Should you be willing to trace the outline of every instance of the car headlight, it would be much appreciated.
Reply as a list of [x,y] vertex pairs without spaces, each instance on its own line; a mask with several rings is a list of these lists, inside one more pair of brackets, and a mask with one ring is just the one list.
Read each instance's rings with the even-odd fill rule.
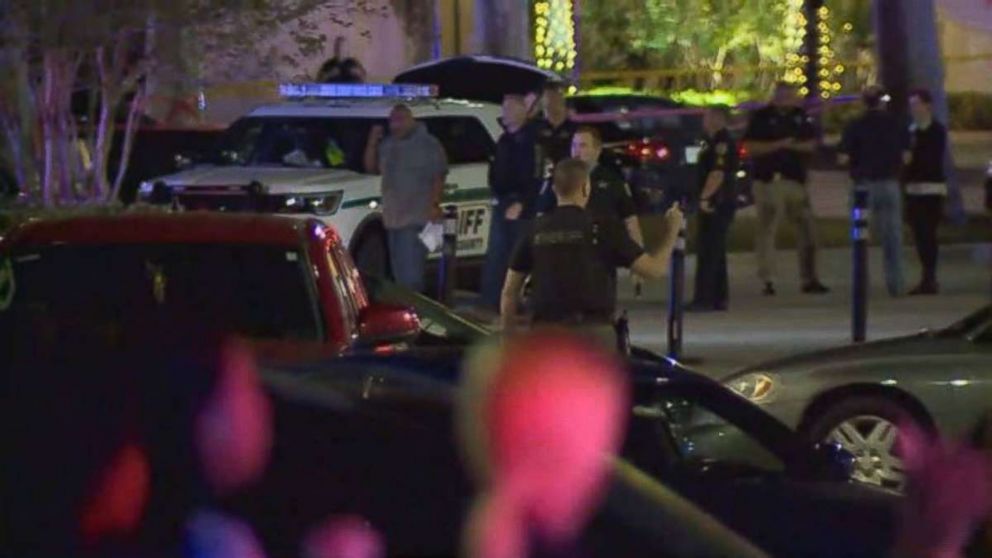
[[321,215],[332,215],[338,211],[344,193],[340,191],[325,192],[312,194],[286,195],[278,195],[270,196],[270,209],[278,213],[312,214]]
[[778,379],[771,372],[752,372],[726,382],[724,385],[739,395],[754,403],[768,403],[774,395],[779,385]]

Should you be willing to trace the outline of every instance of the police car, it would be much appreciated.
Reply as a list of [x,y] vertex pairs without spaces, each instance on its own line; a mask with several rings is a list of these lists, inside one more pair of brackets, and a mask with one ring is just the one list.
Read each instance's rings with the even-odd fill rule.
[[335,227],[361,269],[382,274],[388,270],[388,252],[380,208],[381,197],[380,176],[366,173],[362,162],[370,130],[375,125],[385,126],[390,108],[399,101],[409,105],[414,115],[445,147],[449,165],[443,201],[458,208],[458,257],[479,258],[486,252],[491,204],[487,178],[488,164],[501,131],[498,105],[451,99],[439,99],[433,86],[410,84],[295,84],[279,86],[284,102],[260,107],[233,123],[223,136],[217,161],[141,183],[138,198],[145,203],[168,204],[186,210],[247,211],[283,214],[302,218],[315,217]]

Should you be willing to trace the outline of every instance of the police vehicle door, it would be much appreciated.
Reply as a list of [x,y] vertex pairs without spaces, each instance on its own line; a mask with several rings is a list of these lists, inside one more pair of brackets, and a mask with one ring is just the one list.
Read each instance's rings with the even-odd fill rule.
[[428,129],[444,146],[448,158],[449,172],[446,180],[443,204],[455,204],[458,208],[458,257],[479,257],[485,254],[487,247],[491,209],[488,182],[488,170],[489,160],[495,149],[495,142],[481,122],[473,116],[436,116],[421,118]]

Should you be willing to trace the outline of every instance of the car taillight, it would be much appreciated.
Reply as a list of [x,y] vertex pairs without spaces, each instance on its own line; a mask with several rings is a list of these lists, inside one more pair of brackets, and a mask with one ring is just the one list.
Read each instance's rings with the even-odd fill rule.
[[630,141],[626,146],[626,150],[627,154],[638,159],[643,163],[667,161],[671,155],[671,151],[667,145],[657,140],[647,139]]
[[749,153],[745,145],[742,143],[739,147],[738,153],[739,157],[740,160],[746,159],[749,155]]

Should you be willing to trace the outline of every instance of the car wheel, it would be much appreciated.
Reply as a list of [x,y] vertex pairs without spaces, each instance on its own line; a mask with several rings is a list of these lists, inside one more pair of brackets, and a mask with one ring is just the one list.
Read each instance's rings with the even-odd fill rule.
[[388,248],[384,232],[376,230],[365,233],[355,248],[353,256],[356,265],[362,273],[390,279],[390,272]]
[[905,472],[903,462],[898,452],[897,443],[900,424],[914,420],[909,412],[899,403],[883,397],[851,397],[832,405],[811,421],[806,434],[812,441],[838,443],[855,457],[851,480],[902,492],[905,484]]

